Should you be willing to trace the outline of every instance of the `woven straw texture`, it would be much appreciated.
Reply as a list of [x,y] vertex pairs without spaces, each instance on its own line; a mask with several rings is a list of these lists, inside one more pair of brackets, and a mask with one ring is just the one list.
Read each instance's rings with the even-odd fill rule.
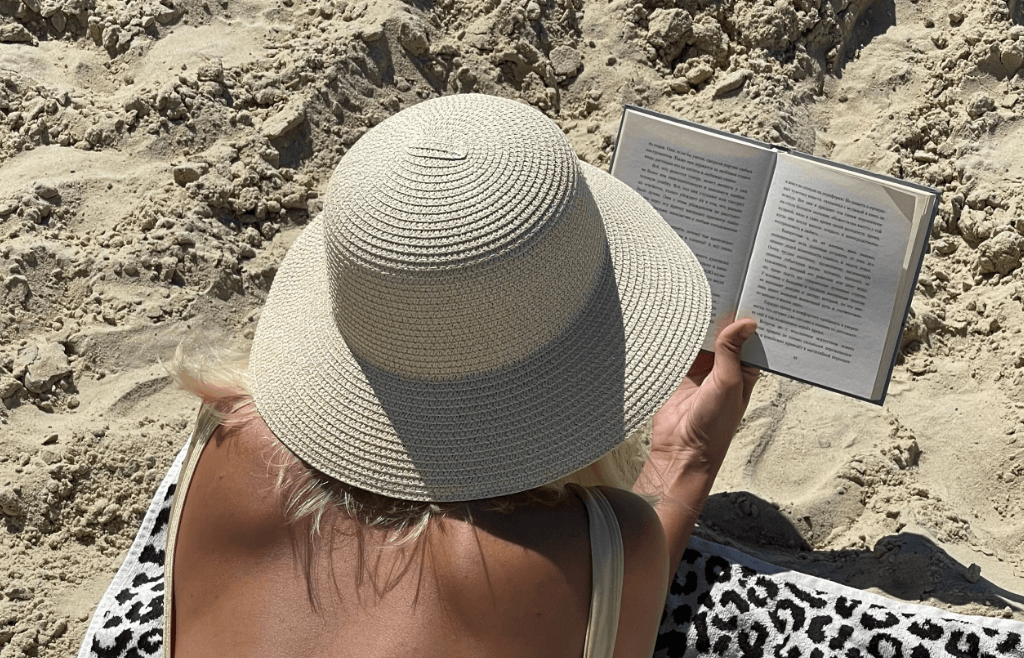
[[334,478],[374,492],[408,500],[461,501],[511,494],[549,483],[588,465],[618,445],[660,407],[682,379],[696,355],[709,320],[710,294],[704,274],[692,253],[649,204],[622,183],[577,159],[557,125],[538,111],[514,101],[474,94],[433,99],[402,111],[372,129],[345,155],[330,181],[323,212],[301,233],[280,267],[257,328],[249,367],[256,407],[277,437],[306,462]]

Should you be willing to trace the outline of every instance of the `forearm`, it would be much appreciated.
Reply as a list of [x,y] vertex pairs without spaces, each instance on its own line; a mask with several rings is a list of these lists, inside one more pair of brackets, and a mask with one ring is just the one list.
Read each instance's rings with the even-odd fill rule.
[[652,449],[635,489],[638,493],[653,495],[659,499],[656,509],[666,535],[671,569],[677,570],[694,526],[706,501],[748,403],[759,373],[756,368],[743,366],[740,359],[743,343],[755,332],[756,324],[751,318],[731,323],[717,335],[713,355],[702,351],[693,363],[687,376],[654,417],[652,428]]
[[674,574],[681,560],[696,522],[706,502],[721,464],[721,460],[702,461],[690,455],[670,456],[652,454],[646,463],[634,490],[638,493],[656,496],[658,500],[655,510],[661,521],[668,543],[670,571]]

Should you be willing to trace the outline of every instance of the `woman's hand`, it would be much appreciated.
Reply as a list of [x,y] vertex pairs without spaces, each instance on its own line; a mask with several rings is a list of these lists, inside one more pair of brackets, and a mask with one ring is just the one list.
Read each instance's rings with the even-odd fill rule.
[[740,365],[740,354],[743,344],[755,332],[756,324],[751,318],[730,323],[721,331],[715,342],[715,353],[701,352],[690,369],[689,373],[669,400],[654,416],[652,434],[652,458],[659,459],[683,460],[707,464],[716,470],[724,458],[736,429],[748,404],[754,386],[760,374],[757,368]]
[[729,323],[716,338],[714,354],[701,352],[683,382],[653,419],[651,454],[633,490],[658,497],[656,509],[666,534],[671,568],[674,572],[680,560],[743,414],[760,373],[757,368],[740,365],[740,354],[743,344],[755,332],[756,324],[751,318]]

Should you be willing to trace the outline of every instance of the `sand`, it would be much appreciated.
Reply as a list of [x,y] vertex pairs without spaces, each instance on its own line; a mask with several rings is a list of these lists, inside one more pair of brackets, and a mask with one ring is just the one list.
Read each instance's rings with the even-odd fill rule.
[[76,651],[92,611],[123,557],[156,486],[187,435],[197,404],[173,388],[160,364],[184,336],[201,329],[210,341],[244,345],[250,339],[278,263],[301,228],[320,210],[326,180],[341,155],[369,128],[403,107],[440,94],[475,91],[523,99],[558,121],[583,160],[608,165],[623,103],[632,103],[941,189],[943,199],[887,402],[880,408],[769,375],[762,380],[697,532],[740,547],[783,565],[898,598],[966,613],[1024,618],[1024,340],[1022,336],[1024,129],[1020,124],[1024,23],[1018,2],[822,0],[678,0],[440,0],[433,2],[268,0],[0,0],[0,503],[0,656],[64,656]]

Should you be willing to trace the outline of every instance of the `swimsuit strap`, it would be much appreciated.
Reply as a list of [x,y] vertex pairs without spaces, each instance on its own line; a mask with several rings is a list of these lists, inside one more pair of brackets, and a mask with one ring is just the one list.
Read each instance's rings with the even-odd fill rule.
[[173,574],[174,554],[179,523],[187,492],[201,454],[206,443],[220,422],[220,416],[211,408],[204,405],[200,410],[193,433],[190,439],[189,449],[181,469],[174,495],[168,524],[165,557],[163,646],[162,655],[166,658],[172,655]]
[[592,597],[583,658],[611,658],[614,652],[621,603],[624,569],[624,551],[619,523],[610,503],[599,489],[573,486],[573,490],[581,497],[588,512],[592,561]]

